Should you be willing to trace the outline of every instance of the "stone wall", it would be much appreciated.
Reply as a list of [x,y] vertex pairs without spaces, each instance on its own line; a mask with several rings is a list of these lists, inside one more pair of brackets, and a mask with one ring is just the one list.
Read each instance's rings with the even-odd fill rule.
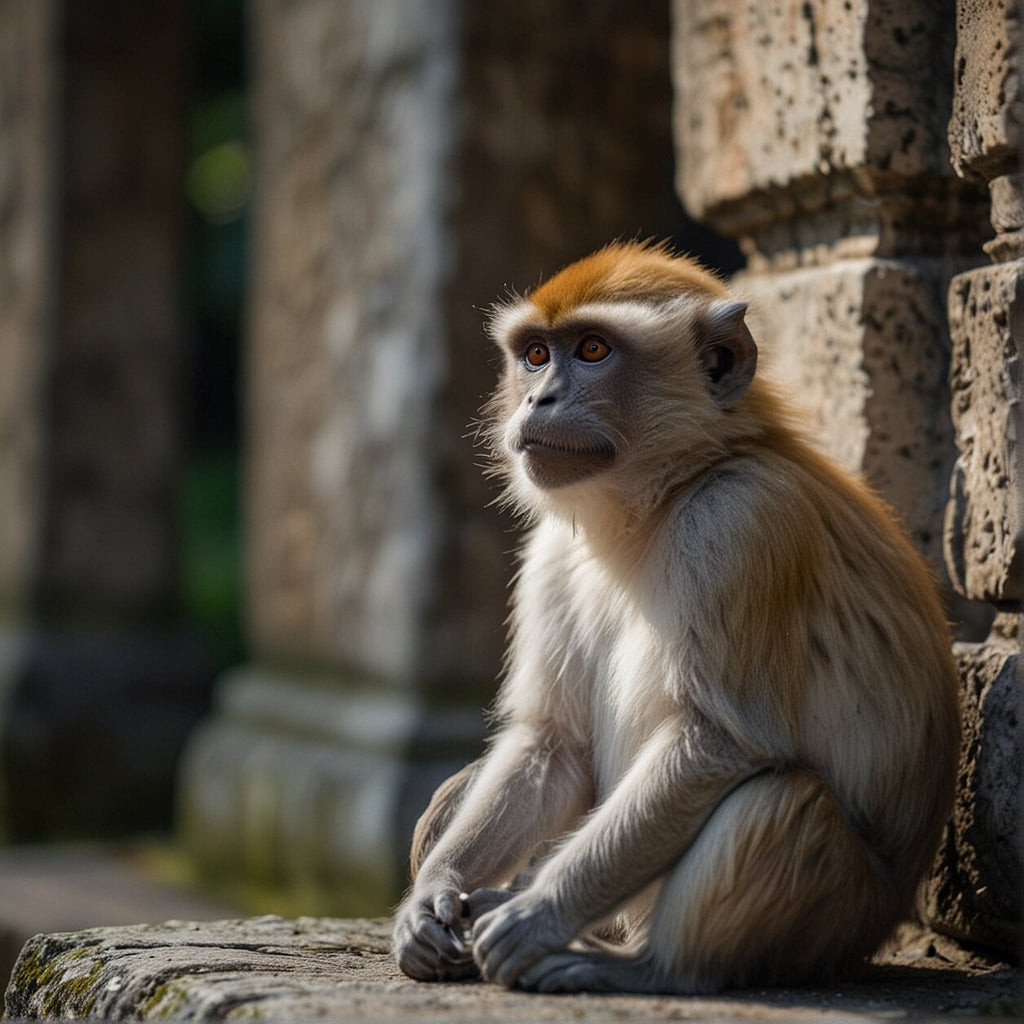
[[[735,282],[752,300],[752,321],[768,367],[800,398],[813,436],[848,468],[864,473],[901,515],[938,574],[956,589],[951,612],[983,632],[993,616],[962,598],[1020,608],[1020,478],[1014,455],[1020,392],[1019,331],[1020,180],[1017,171],[1018,78],[1012,64],[1016,10],[1006,3],[964,3],[954,10],[922,0],[895,5],[874,0],[790,0],[754,5],[735,0],[675,1],[674,44],[679,190],[690,212],[741,241],[749,266]],[[960,646],[966,722],[957,819],[940,860],[930,909],[934,921],[965,937],[1012,947],[1018,902],[1016,712],[1021,687],[1012,681],[1017,622],[1001,619],[986,646]],[[999,266],[971,270],[984,260],[983,245]],[[988,214],[991,182],[993,238]]]
[[988,186],[994,236],[984,247],[993,264],[960,274],[949,285],[948,304],[952,351],[952,413],[958,451],[945,519],[945,558],[955,587],[964,597],[990,602],[1003,611],[985,642],[955,645],[964,687],[964,746],[955,811],[929,895],[931,911],[938,926],[955,935],[1012,950],[1020,943],[1021,881],[1021,770],[1024,748],[1020,735],[1021,694],[1024,690],[1024,661],[1020,656],[1020,613],[1024,590],[1024,412],[1022,401],[1022,351],[1024,347],[1024,181],[1021,158],[1024,130],[1020,4],[1014,0],[992,3],[958,0],[953,107],[948,131],[953,165],[959,176]]
[[569,2],[386,0],[375,3],[274,0],[252,6],[256,183],[248,367],[248,622],[254,661],[222,682],[217,713],[191,743],[182,775],[182,828],[191,848],[209,871],[281,885],[319,911],[381,912],[404,886],[410,829],[437,782],[480,750],[483,708],[493,695],[504,643],[506,593],[516,541],[512,524],[497,512],[470,426],[494,380],[493,355],[482,331],[489,304],[618,235],[669,234],[681,221],[673,190],[667,6],[650,0],[623,8]]
[[693,4],[680,0],[675,5],[676,128],[680,192],[690,212],[742,241],[749,267],[735,282],[752,300],[755,329],[768,366],[803,402],[812,434],[848,468],[865,473],[896,508],[937,567],[941,565],[941,527],[953,450],[946,380],[950,361],[944,308],[948,277],[977,260],[986,228],[983,189],[957,178],[950,164],[945,128],[952,96],[954,25],[942,8],[923,0],[898,5],[830,0],[749,5],[727,0]]

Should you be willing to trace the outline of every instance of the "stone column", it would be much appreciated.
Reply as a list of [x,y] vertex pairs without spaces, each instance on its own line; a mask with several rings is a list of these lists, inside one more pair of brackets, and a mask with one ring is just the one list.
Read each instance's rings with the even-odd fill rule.
[[0,5],[0,209],[0,473],[0,776],[4,792],[0,833],[21,839],[150,828],[169,823],[175,763],[187,729],[203,707],[209,673],[204,658],[175,634],[176,577],[175,506],[181,437],[179,389],[184,330],[181,317],[182,193],[185,95],[183,16],[174,4],[153,11],[119,0],[83,4],[6,0]]
[[57,0],[0,0],[0,137],[3,141],[0,175],[0,359],[0,513],[0,611],[6,621],[24,612],[30,600],[34,567],[41,537],[39,509],[42,489],[44,424],[40,415],[47,346],[56,291],[52,259],[55,224],[55,165],[52,157],[56,141],[57,65],[54,49]]
[[191,848],[208,870],[284,886],[308,908],[381,912],[403,887],[411,826],[437,783],[480,751],[483,707],[493,695],[504,643],[505,605],[515,534],[496,509],[470,426],[494,380],[494,356],[481,330],[488,304],[618,235],[666,234],[680,223],[672,186],[667,11],[657,1],[589,11],[565,0],[335,2],[264,0],[252,5],[256,182],[248,364],[248,620],[253,662],[222,683],[217,712],[190,748],[182,780],[182,828]]
[[[674,60],[679,191],[689,212],[741,240],[749,266],[734,282],[752,301],[752,322],[768,366],[802,404],[813,437],[850,469],[864,473],[899,513],[941,577],[948,578],[943,550],[943,524],[954,460],[953,418],[961,451],[954,480],[949,571],[961,595],[985,601],[1013,599],[1014,545],[1019,545],[1009,430],[1013,375],[1012,330],[1018,273],[1011,265],[975,271],[989,227],[985,180],[993,180],[994,215],[1006,228],[990,249],[1002,260],[1015,250],[1020,198],[1009,131],[1017,80],[1008,70],[1010,12],[1004,4],[960,3],[960,37],[952,10],[925,0],[818,0],[749,4],[740,0],[674,1]],[[1013,690],[1004,647],[965,650],[961,655],[966,703],[986,708],[969,728],[959,799],[970,802],[1001,772],[1016,785],[1012,742]],[[995,845],[1013,832],[1007,788],[991,802],[1000,822],[971,848],[972,855],[1007,862]],[[932,916],[957,921],[966,875],[947,875]],[[1001,895],[985,895],[989,939],[1007,939],[1000,908],[1009,891],[1000,878]],[[978,746],[982,723],[1002,736],[988,768]],[[984,146],[954,137],[955,171],[946,134],[954,110],[952,135],[985,136]],[[987,626],[992,612],[957,604],[955,611]],[[979,823],[979,814],[964,818],[956,842]],[[948,382],[953,329],[953,416]],[[985,334],[960,323],[983,319]],[[988,706],[1007,717],[998,725]]]
[[994,236],[984,247],[993,264],[957,275],[949,287],[948,303],[952,345],[952,409],[958,454],[952,477],[945,526],[945,557],[954,586],[966,597],[992,603],[1002,612],[985,642],[955,645],[964,689],[964,747],[955,812],[929,893],[930,908],[937,926],[963,939],[1019,953],[1021,898],[1021,767],[1024,757],[1019,725],[1024,665],[1020,656],[1020,615],[1024,589],[1024,411],[1022,404],[1022,354],[1024,350],[1024,178],[1021,161],[1024,121],[1020,40],[1022,9],[1018,0],[996,3],[958,0],[953,106],[948,136],[957,175],[988,187]]

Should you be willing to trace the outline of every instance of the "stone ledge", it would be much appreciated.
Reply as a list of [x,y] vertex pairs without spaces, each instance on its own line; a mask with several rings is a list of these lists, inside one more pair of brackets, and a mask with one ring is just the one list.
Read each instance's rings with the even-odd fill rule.
[[7,1019],[71,1019],[212,1021],[257,1019],[359,1021],[379,1020],[458,1021],[642,1020],[653,1021],[708,1019],[864,1020],[896,1016],[927,1017],[946,1014],[1011,1012],[1021,983],[1019,971],[970,953],[938,937],[921,934],[872,966],[864,980],[826,989],[783,989],[730,993],[717,997],[535,996],[477,984],[419,984],[401,976],[390,955],[390,921],[266,917],[200,924],[181,922],[38,936],[25,944],[6,995]]

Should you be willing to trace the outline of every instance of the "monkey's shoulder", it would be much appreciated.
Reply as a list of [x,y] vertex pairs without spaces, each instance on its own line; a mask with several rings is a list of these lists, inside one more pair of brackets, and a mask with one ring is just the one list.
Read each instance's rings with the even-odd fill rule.
[[706,550],[722,552],[774,544],[788,539],[795,523],[804,531],[816,532],[823,528],[821,508],[810,496],[808,486],[799,473],[782,464],[753,457],[742,457],[729,460],[710,470],[677,495],[669,510],[667,525],[678,545],[688,547],[695,544]]
[[914,587],[921,587],[920,560],[888,512],[859,482],[826,462],[813,457],[805,461],[760,456],[732,459],[711,471],[676,498],[665,523],[679,585],[691,596],[756,592],[778,606],[796,609],[810,593],[845,587],[854,581],[866,592],[883,585],[894,587],[894,577],[912,578]]
[[668,519],[679,536],[716,546],[740,542],[741,546],[787,547],[797,542],[803,560],[823,551],[827,536],[842,543],[908,546],[894,516],[861,481],[816,452],[801,447],[786,455],[768,451],[729,459],[707,471],[676,497]]

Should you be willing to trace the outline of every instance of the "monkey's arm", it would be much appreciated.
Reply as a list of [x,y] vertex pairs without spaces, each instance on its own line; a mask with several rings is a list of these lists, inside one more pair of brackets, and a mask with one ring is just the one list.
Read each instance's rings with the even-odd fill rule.
[[582,754],[546,731],[520,723],[506,728],[485,758],[454,817],[421,866],[412,889],[397,914],[394,940],[399,966],[410,976],[424,980],[454,979],[476,973],[469,950],[463,949],[458,938],[462,925],[459,893],[505,883],[541,841],[560,835],[584,813],[593,801],[590,773]]
[[694,750],[677,722],[668,722],[653,736],[627,774],[574,835],[540,871],[529,888],[478,921],[473,932],[473,953],[486,979],[511,987],[525,970],[547,953],[564,948],[590,924],[600,919],[671,867],[686,850],[717,805],[731,790],[766,766],[740,754],[736,747]]

